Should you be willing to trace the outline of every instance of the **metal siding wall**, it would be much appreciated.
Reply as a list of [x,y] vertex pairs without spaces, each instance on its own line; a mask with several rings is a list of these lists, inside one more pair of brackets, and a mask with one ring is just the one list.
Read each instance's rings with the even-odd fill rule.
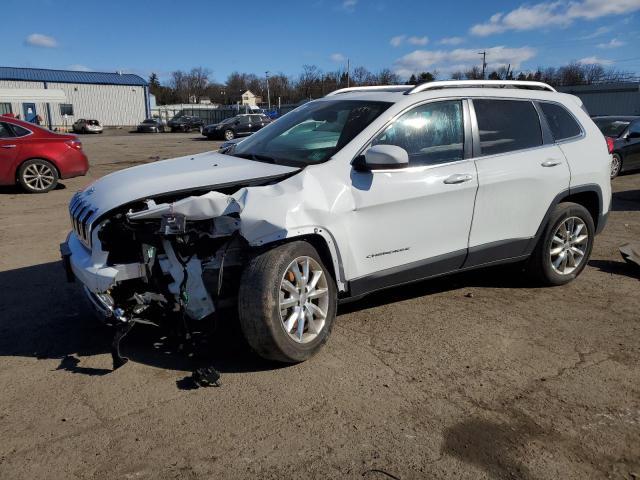
[[[74,116],[69,118],[68,126],[81,118],[97,119],[105,126],[131,126],[136,125],[146,117],[146,100],[144,86],[103,85],[59,83],[48,82],[48,89],[60,89],[64,91],[67,98],[67,103],[73,104]],[[44,88],[44,82],[12,81],[0,81],[0,88]],[[60,108],[58,104],[51,104],[51,114],[53,126],[58,127],[63,126],[64,121],[60,113]],[[37,111],[46,123],[46,103],[36,102]],[[23,118],[22,106],[21,102],[11,102],[13,113],[18,114]]]
[[[102,85],[49,83],[49,88],[64,90],[67,97],[67,102],[73,105],[74,115],[70,124],[81,118],[98,120],[105,126],[135,126],[145,118],[145,100],[144,87],[136,86]],[[55,125],[62,125],[63,119],[58,106],[52,104],[52,118]]]
[[640,92],[628,92],[602,93],[592,93],[594,94],[580,92],[578,95],[583,101],[590,115],[640,115]]

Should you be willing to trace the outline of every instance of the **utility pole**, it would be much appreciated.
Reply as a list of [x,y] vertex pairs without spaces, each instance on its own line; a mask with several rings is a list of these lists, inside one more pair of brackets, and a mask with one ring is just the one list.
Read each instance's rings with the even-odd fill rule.
[[347,88],[349,88],[350,84],[350,59],[347,59]]
[[268,107],[269,111],[271,109],[270,98],[269,79],[269,71],[267,71],[265,72],[266,78],[267,89],[268,103]]
[[487,64],[486,63],[486,51],[482,51],[484,52],[479,52],[478,54],[483,56],[482,69],[482,79],[485,79],[485,72]]

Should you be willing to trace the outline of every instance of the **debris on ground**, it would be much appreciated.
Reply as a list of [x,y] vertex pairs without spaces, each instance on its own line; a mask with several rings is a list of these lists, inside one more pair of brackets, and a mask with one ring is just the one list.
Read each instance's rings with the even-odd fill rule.
[[621,254],[624,260],[628,263],[635,266],[640,268],[640,244],[636,244],[626,243],[619,248]]

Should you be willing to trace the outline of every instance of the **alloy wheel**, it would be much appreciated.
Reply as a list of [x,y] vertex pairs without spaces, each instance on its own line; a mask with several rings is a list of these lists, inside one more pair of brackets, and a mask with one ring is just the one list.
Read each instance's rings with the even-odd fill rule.
[[329,290],[325,272],[317,261],[307,256],[301,256],[292,261],[284,272],[279,289],[279,306],[280,316],[283,327],[292,340],[298,343],[307,343],[315,339],[325,326],[329,303]]
[[33,191],[42,191],[48,189],[53,183],[55,179],[54,173],[47,164],[34,163],[27,166],[23,174],[24,181]]
[[581,218],[573,216],[565,219],[560,223],[551,239],[551,243],[549,254],[552,269],[557,273],[561,275],[568,275],[575,271],[581,264],[585,258],[589,238],[587,226]]
[[619,156],[615,154],[613,154],[611,160],[611,169],[610,176],[612,179],[616,177],[620,172],[621,166],[621,160]]

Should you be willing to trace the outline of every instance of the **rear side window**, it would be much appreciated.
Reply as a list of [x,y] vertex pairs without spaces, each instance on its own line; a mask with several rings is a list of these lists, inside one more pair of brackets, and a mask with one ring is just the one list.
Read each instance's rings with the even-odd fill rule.
[[31,132],[25,128],[22,127],[18,125],[13,124],[12,127],[16,137],[22,137],[30,134]]
[[567,112],[565,108],[559,105],[550,103],[540,102],[539,104],[543,112],[553,136],[556,141],[558,141],[576,136],[581,133],[581,129],[573,117]]
[[462,106],[461,101],[443,101],[424,104],[409,111],[401,116],[385,130],[373,141],[373,145],[383,144],[399,146],[408,152],[410,166],[432,165],[460,160],[464,159],[464,135]]
[[539,119],[536,109],[530,101],[508,100],[496,100],[474,99],[473,104],[475,109],[479,131],[481,155],[491,155],[540,146],[543,142]]

